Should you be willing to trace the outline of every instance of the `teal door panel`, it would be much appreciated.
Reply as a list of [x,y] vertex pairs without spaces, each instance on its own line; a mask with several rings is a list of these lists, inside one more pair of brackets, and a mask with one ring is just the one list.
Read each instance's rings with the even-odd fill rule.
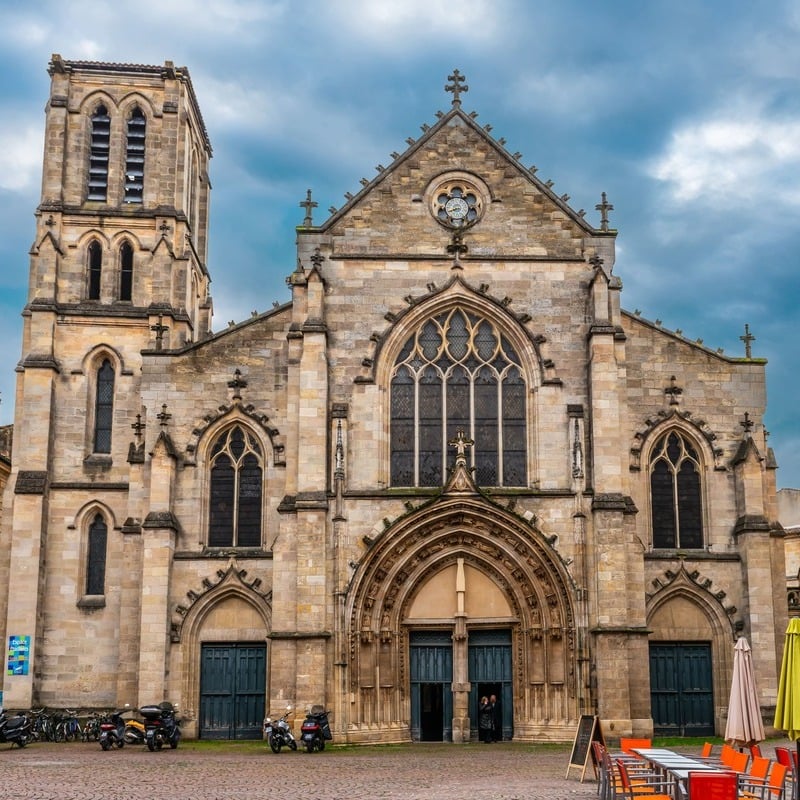
[[266,683],[266,647],[262,645],[233,644],[204,644],[201,653],[200,725],[199,738],[212,739],[261,739]]
[[498,728],[496,736],[505,740],[513,738],[513,704],[511,631],[507,629],[478,630],[469,632],[468,651],[468,678],[471,684],[469,703],[471,734],[473,738],[477,737],[478,708],[480,697],[496,695],[498,703]]
[[420,631],[410,633],[411,741],[452,741],[452,635],[446,631]]
[[655,733],[659,735],[710,736],[714,734],[714,717],[711,653],[710,643],[650,643],[651,706]]

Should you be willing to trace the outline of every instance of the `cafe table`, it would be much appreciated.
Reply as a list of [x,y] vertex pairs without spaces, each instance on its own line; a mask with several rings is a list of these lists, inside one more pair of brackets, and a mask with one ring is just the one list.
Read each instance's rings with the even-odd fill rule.
[[725,773],[729,771],[718,765],[712,764],[663,748],[631,748],[632,752],[644,760],[669,780],[673,788],[673,795],[677,800],[681,800],[687,797],[687,785],[689,773],[695,772]]

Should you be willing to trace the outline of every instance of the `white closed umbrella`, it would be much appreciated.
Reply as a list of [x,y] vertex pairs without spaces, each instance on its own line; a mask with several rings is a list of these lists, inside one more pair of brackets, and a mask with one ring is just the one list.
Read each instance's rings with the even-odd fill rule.
[[733,674],[725,735],[725,741],[734,746],[748,746],[763,741],[765,736],[758,694],[755,681],[751,649],[745,638],[739,638],[734,648]]

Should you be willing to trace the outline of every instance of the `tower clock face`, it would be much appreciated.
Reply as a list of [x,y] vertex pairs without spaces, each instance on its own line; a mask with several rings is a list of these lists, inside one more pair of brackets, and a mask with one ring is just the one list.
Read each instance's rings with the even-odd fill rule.
[[473,225],[480,219],[482,212],[482,198],[478,191],[464,180],[453,180],[441,185],[433,196],[431,211],[439,223],[450,228],[463,228]]

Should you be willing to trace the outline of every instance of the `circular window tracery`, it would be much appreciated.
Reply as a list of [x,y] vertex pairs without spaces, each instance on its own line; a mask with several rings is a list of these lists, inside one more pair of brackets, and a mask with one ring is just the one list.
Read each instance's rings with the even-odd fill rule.
[[454,179],[441,184],[433,194],[431,211],[439,223],[449,228],[460,229],[468,227],[479,221],[483,212],[483,200],[481,194],[474,185],[462,179]]

